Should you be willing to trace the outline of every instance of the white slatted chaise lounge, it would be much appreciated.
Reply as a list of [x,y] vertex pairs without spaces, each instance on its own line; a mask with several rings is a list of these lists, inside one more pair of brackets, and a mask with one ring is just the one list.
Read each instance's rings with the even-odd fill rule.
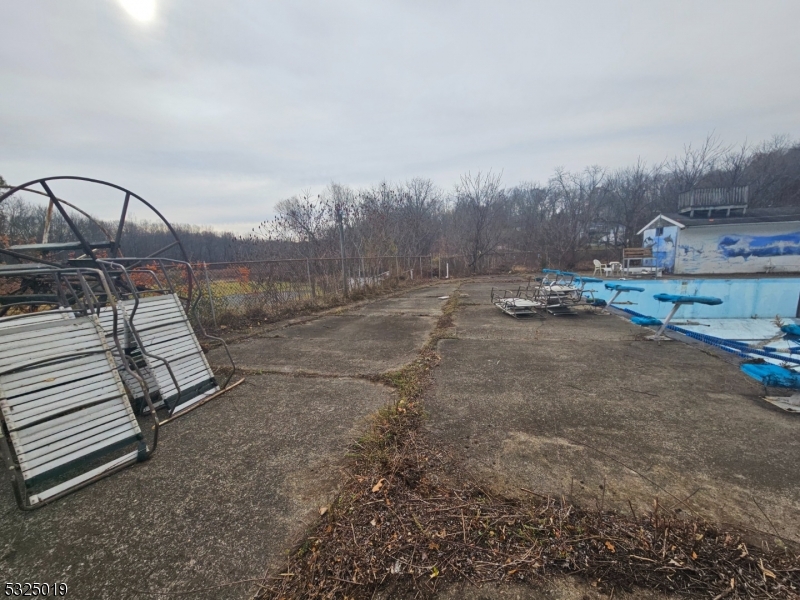
[[[177,290],[169,274],[169,267],[184,269],[186,281],[193,282],[194,276],[190,265],[182,261],[158,258],[149,267],[137,266],[143,259],[117,259],[99,261],[118,298],[126,298],[120,302],[134,342],[146,359],[160,392],[160,399],[168,408],[170,417],[177,416],[190,408],[206,401],[239,384],[242,380],[228,386],[236,367],[228,352],[233,370],[221,387],[206,358]],[[153,285],[136,286],[132,274],[152,279]],[[205,335],[221,342],[227,351],[224,340]],[[187,296],[191,299],[191,284]],[[134,269],[124,263],[131,263]]]
[[160,390],[162,399],[170,409],[170,414],[174,415],[219,392],[220,388],[180,301],[177,294],[165,294],[138,299],[138,306],[133,311],[133,301],[125,301],[125,310],[130,315],[131,323],[146,354],[155,356],[167,362],[149,361]]
[[[59,319],[27,323],[25,319],[5,318],[0,325],[0,411],[2,415],[2,432],[0,449],[8,466],[14,471],[15,494],[20,507],[25,509],[39,506],[135,462],[146,459],[154,448],[147,447],[105,339],[105,335],[95,316],[83,316],[72,319]],[[57,476],[65,474],[66,480],[60,481]],[[101,457],[109,457],[108,462],[100,462]],[[125,446],[134,448],[123,453]]]

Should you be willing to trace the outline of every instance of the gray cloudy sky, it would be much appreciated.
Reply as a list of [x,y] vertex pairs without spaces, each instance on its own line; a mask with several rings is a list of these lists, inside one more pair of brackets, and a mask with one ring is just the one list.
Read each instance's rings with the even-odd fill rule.
[[[592,163],[614,168],[641,158],[654,162],[681,151],[684,143],[701,141],[713,129],[725,142],[759,141],[784,132],[797,139],[800,128],[800,52],[797,47],[800,1],[640,1],[406,1],[125,0],[134,4],[155,2],[154,18],[141,22],[124,9],[122,0],[1,0],[0,11],[0,172],[11,184],[55,174],[76,174],[112,180],[146,197],[174,221],[242,229],[269,216],[275,202],[309,187],[316,191],[332,180],[356,186],[425,175],[448,189],[464,171],[502,170],[504,184],[546,180],[557,165],[576,170]],[[99,197],[89,197],[92,211],[108,217]]]

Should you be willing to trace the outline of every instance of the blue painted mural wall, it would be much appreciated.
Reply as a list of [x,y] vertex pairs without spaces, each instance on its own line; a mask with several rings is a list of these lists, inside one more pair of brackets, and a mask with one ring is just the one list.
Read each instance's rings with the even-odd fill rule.
[[645,230],[643,234],[643,247],[651,247],[653,252],[653,264],[668,273],[673,272],[675,261],[676,252],[676,247],[679,231],[678,227],[673,226],[669,227],[663,227],[659,236],[658,229],[654,228]]
[[741,225],[725,225],[684,229],[679,232],[675,254],[674,273],[679,274],[753,273],[776,272],[800,272],[800,222],[787,223],[765,223]]

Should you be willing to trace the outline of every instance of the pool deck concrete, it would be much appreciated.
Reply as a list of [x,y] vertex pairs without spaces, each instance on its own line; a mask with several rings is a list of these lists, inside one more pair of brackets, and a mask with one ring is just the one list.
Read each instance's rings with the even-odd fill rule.
[[[368,417],[394,398],[392,390],[363,378],[411,361],[426,339],[455,284],[445,282],[287,327],[275,327],[233,344],[231,349],[248,371],[245,384],[166,426],[154,457],[30,514],[17,510],[8,484],[0,485],[0,577],[4,581],[67,581],[71,598],[173,598],[177,592],[191,598],[246,598],[268,566],[281,565],[286,551],[336,493],[348,444],[366,430]],[[800,539],[800,420],[761,401],[761,388],[718,357],[678,342],[656,344],[642,340],[642,330],[615,316],[584,315],[515,321],[488,303],[491,286],[517,286],[520,281],[507,277],[465,281],[455,329],[457,338],[439,342],[442,359],[426,402],[428,432],[459,455],[469,470],[506,494],[524,494],[523,487],[542,493],[564,494],[589,507],[645,510],[657,496],[660,503],[702,515]],[[569,582],[539,588],[450,586],[443,598],[595,598],[594,591]],[[211,361],[223,363],[217,350],[210,352]]]
[[656,343],[642,339],[647,331],[617,316],[583,313],[576,316],[526,320],[509,318],[489,303],[489,292],[498,282],[489,280],[463,284],[461,291],[470,295],[456,317],[456,339],[440,341],[441,364],[436,372],[434,393],[426,404],[431,432],[463,456],[468,467],[508,494],[525,495],[521,488],[570,497],[582,505],[630,511],[628,500],[637,511],[651,510],[656,497],[661,506],[687,510],[715,521],[730,522],[800,541],[800,472],[796,467],[800,454],[800,420],[763,402],[761,386],[740,372],[737,367],[704,350],[675,341]]
[[[359,377],[401,366],[412,359],[425,341],[444,302],[437,297],[455,286],[443,285],[412,290],[399,299],[385,299],[293,326],[274,328],[262,336],[244,339],[230,348],[250,372],[244,384],[163,427],[157,450],[149,461],[124,470],[34,512],[19,511],[6,480],[0,488],[0,580],[4,582],[67,582],[70,598],[85,599],[189,597],[214,599],[247,598],[269,565],[281,565],[287,551],[336,494],[348,445],[368,428],[368,417],[395,398],[391,389]],[[212,365],[219,356],[218,352],[211,351]]]

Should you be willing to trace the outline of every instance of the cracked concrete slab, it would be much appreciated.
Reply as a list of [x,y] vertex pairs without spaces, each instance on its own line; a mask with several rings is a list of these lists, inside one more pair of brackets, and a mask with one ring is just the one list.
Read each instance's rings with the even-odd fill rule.
[[435,374],[435,392],[427,404],[431,431],[465,454],[467,464],[509,493],[522,494],[521,486],[543,493],[572,495],[580,505],[628,510],[628,499],[638,511],[650,508],[655,497],[668,507],[693,494],[683,506],[709,518],[772,532],[774,525],[782,536],[800,540],[800,474],[795,467],[800,454],[797,417],[774,409],[760,399],[761,388],[732,365],[698,348],[674,341],[660,344],[641,340],[641,329],[617,317],[582,314],[574,317],[516,320],[503,314],[489,303],[490,280],[464,285],[470,299],[456,317],[457,339],[439,342],[442,361]]
[[[153,590],[197,591],[192,598],[244,598],[251,584],[214,586],[262,576],[267,564],[279,564],[283,552],[335,494],[342,458],[350,441],[366,429],[365,418],[393,399],[390,389],[349,376],[395,368],[414,358],[433,326],[444,300],[456,287],[448,283],[288,327],[231,346],[246,368],[283,372],[248,377],[247,383],[165,427],[154,459],[124,471],[31,514],[17,510],[8,486],[0,486],[0,558],[0,575],[6,581],[67,581],[73,598],[159,598]],[[687,504],[706,515],[768,529],[766,513],[786,537],[798,537],[799,525],[797,420],[760,403],[758,387],[721,360],[678,342],[659,345],[641,341],[641,330],[613,316],[584,316],[525,321],[510,319],[488,303],[492,280],[465,283],[455,329],[460,339],[440,341],[442,361],[427,408],[433,433],[464,455],[468,465],[506,491],[521,493],[519,487],[572,496],[583,505],[627,509],[627,499],[643,510],[656,495],[668,506],[668,495],[622,465],[626,464],[679,498],[695,493]],[[448,585],[442,598],[559,598],[595,597],[588,587],[568,581],[537,587]],[[334,377],[291,376],[302,371],[329,373]]]
[[[253,582],[218,586],[262,576],[269,564],[280,564],[284,552],[335,495],[348,445],[368,428],[368,417],[395,398],[391,388],[349,376],[398,368],[415,357],[435,323],[435,316],[416,316],[384,311],[374,304],[271,331],[261,338],[252,338],[230,346],[244,367],[284,372],[249,376],[244,384],[164,427],[153,458],[114,475],[36,511],[24,513],[17,508],[9,485],[0,486],[0,577],[5,581],[62,581],[68,584],[70,598],[156,598],[196,589],[195,598],[246,598]],[[406,292],[422,310],[442,305],[433,286]],[[301,371],[327,372],[331,377],[298,377]]]
[[422,316],[439,317],[441,309],[446,300],[443,296],[449,296],[458,286],[454,283],[447,282],[432,286],[428,286],[413,290],[403,295],[377,301],[353,311],[353,314],[382,314],[386,315],[397,314],[409,316]]
[[10,543],[9,555],[0,561],[0,581],[68,582],[70,599],[158,598],[154,590],[178,591],[204,589],[192,598],[245,598],[252,583],[216,588],[219,584],[262,576],[269,561],[275,565],[290,542],[333,496],[340,478],[339,468],[350,441],[366,429],[366,418],[393,399],[389,388],[361,380],[262,375],[249,377],[244,384],[163,428],[157,451],[152,458],[31,513],[17,509],[9,485],[0,486],[0,552]]
[[[347,313],[342,315],[323,317],[312,322],[287,328],[275,333],[270,337],[254,337],[229,346],[237,366],[251,370],[279,371],[289,373],[301,371],[337,375],[368,375],[399,368],[413,359],[436,322],[434,317],[403,315],[354,315]],[[218,348],[208,354],[212,364],[225,364],[223,351]]]
[[[229,349],[238,366],[252,370],[291,372],[301,371],[349,376],[375,374],[399,368],[413,359],[435,324],[435,317],[404,314],[376,314],[369,306],[362,312],[322,317],[314,321],[273,332],[266,337],[254,337],[230,345]],[[218,347],[208,354],[212,364],[225,364],[224,351]]]

